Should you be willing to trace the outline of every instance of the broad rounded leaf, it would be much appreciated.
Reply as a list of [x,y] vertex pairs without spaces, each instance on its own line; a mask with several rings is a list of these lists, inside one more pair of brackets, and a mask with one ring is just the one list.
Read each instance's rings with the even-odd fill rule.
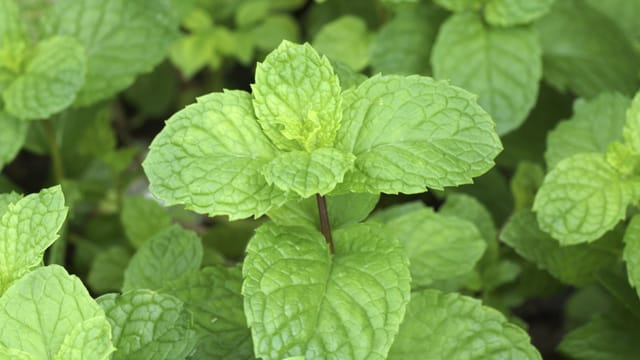
[[171,225],[171,217],[163,207],[154,200],[139,196],[126,196],[123,202],[120,217],[125,232],[132,245],[139,247],[145,243],[149,239]]
[[17,117],[30,120],[47,118],[72,104],[78,92],[85,82],[86,60],[85,50],[79,42],[70,37],[55,36],[38,43],[33,52],[33,56],[27,61],[23,72],[3,90],[2,96],[8,112]]
[[391,75],[371,77],[355,89],[345,92],[346,105],[343,117],[343,124],[338,135],[337,147],[356,155],[354,169],[346,174],[344,182],[339,188],[352,192],[417,193],[424,192],[426,187],[441,189],[446,186],[454,186],[472,182],[472,178],[488,171],[494,165],[493,160],[502,148],[491,118],[476,102],[476,97],[464,90],[442,81],[436,81],[428,77]]
[[244,282],[243,289],[245,313],[252,333],[255,355],[267,360],[298,356],[332,359],[384,359],[402,321],[409,298],[409,276],[408,261],[401,246],[378,224],[360,224],[334,232],[335,254],[331,255],[323,237],[318,231],[297,227],[280,227],[270,223],[260,227],[248,246],[248,254],[243,267]]
[[530,344],[530,338],[523,329],[508,322],[504,316],[496,310],[482,305],[479,300],[455,293],[445,294],[436,290],[427,290],[412,294],[406,318],[389,354],[389,360],[420,359],[463,359],[474,360],[495,359],[542,360],[541,354]]
[[623,257],[626,265],[629,281],[632,287],[634,287],[639,295],[640,297],[640,215],[635,215],[631,220],[625,232],[624,239],[625,247],[623,253]]
[[312,43],[313,47],[319,52],[334,60],[342,62],[348,65],[355,71],[360,71],[368,65],[369,61],[369,48],[371,37],[368,31],[366,22],[362,18],[351,15],[345,15],[324,25],[315,36]]
[[433,49],[431,60],[435,78],[450,79],[452,83],[479,95],[479,103],[493,118],[496,123],[496,131],[500,134],[504,134],[520,126],[534,106],[537,97],[540,79],[542,75],[542,64],[541,51],[536,31],[530,27],[492,28],[484,23],[479,14],[469,13],[462,13],[451,16],[441,27]]
[[21,120],[9,114],[5,110],[0,110],[0,170],[6,164],[12,161],[18,153],[26,139],[29,123]]
[[487,22],[493,25],[504,26],[511,26],[521,24],[529,23],[545,14],[550,10],[551,6],[555,0],[489,0],[485,6],[484,13]]
[[594,241],[616,225],[626,214],[626,209],[632,199],[633,188],[629,182],[622,179],[613,167],[607,162],[602,154],[589,153],[575,155],[560,162],[547,175],[535,198],[533,208],[536,212],[540,227],[563,245],[568,245]]
[[309,44],[298,45],[284,40],[280,46],[268,55],[263,62],[258,64],[255,77],[255,82],[252,86],[254,98],[253,103],[258,120],[264,131],[277,147],[284,150],[312,150],[323,147],[332,147],[342,118],[340,95],[341,90],[338,78],[335,74],[328,59],[319,55]]
[[275,149],[258,124],[253,111],[250,94],[240,91],[227,91],[223,93],[214,93],[198,98],[198,102],[178,112],[168,120],[165,127],[150,145],[150,151],[143,165],[150,182],[150,191],[168,205],[183,204],[190,210],[210,215],[229,215],[231,219],[262,215],[272,207],[284,203],[287,199],[284,193],[273,185],[268,185],[260,170],[275,157]]

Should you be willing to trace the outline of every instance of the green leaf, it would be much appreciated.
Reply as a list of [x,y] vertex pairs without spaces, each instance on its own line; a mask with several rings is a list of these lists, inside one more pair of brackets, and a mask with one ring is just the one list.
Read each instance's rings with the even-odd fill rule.
[[407,314],[389,355],[389,360],[415,359],[543,359],[530,342],[529,336],[522,328],[508,322],[502,314],[496,310],[482,305],[479,300],[455,293],[445,294],[436,290],[425,290],[412,295]]
[[[578,99],[574,104],[574,114],[569,120],[560,122],[547,136],[547,146],[545,154],[545,159],[549,168],[553,168],[561,160],[576,154],[594,152],[604,153],[611,142],[621,139],[625,118],[625,113],[630,104],[630,100],[626,97],[617,93],[604,92],[590,100]],[[604,121],[607,125],[603,126]]]
[[640,91],[635,96],[626,114],[626,122],[625,122],[622,135],[625,142],[631,149],[634,155],[640,156]]
[[331,61],[332,65],[335,72],[339,79],[342,89],[347,89],[357,86],[368,78],[368,77],[361,73],[355,71],[349,66],[341,62],[337,61]]
[[64,204],[64,197],[60,185],[43,190],[36,194],[31,194],[8,206],[0,219],[0,295],[6,290],[10,284],[41,264],[44,251],[58,238],[58,232],[63,224],[68,210]]
[[450,79],[452,83],[479,95],[479,103],[493,118],[496,123],[496,131],[500,134],[504,134],[520,126],[534,106],[537,97],[542,70],[541,48],[535,31],[532,27],[493,28],[486,25],[478,14],[470,13],[462,13],[451,16],[441,27],[433,49],[431,60],[435,78]]
[[117,291],[121,289],[124,281],[124,272],[131,258],[131,253],[126,247],[115,245],[99,252],[94,258],[87,276],[87,283],[94,292],[101,293],[105,293],[109,291]]
[[550,13],[536,23],[543,49],[544,75],[546,80],[561,91],[570,90],[581,97],[590,98],[604,91],[617,91],[628,95],[637,90],[638,83],[637,79],[638,59],[627,39],[617,25],[603,14],[595,10],[580,0],[564,0],[555,2]]
[[147,360],[159,358],[164,359],[184,359],[189,355],[195,346],[198,339],[192,323],[193,319],[191,313],[185,309],[183,302],[172,296],[158,293],[148,290],[135,290],[121,295],[111,294],[105,295],[97,299],[98,303],[102,306],[113,329],[113,344],[118,349],[113,355],[112,360],[136,359]]
[[343,188],[351,192],[417,193],[424,192],[426,186],[441,189],[446,186],[453,186],[471,182],[473,177],[483,174],[493,166],[493,160],[502,148],[490,117],[476,102],[476,97],[464,90],[427,77],[415,76],[406,77],[391,75],[370,78],[357,87],[343,93],[346,103],[342,126],[338,135],[337,147],[356,155],[354,169],[346,174]]
[[341,90],[338,78],[334,73],[328,59],[319,55],[309,44],[299,45],[283,41],[280,46],[268,55],[256,68],[255,82],[252,86],[254,98],[253,103],[256,116],[265,133],[277,147],[285,151],[296,150],[310,151],[324,147],[332,147],[342,118],[342,111],[340,94]]
[[0,217],[2,217],[5,213],[10,204],[14,204],[16,203],[23,198],[23,195],[13,192],[10,193],[0,194]]
[[459,12],[472,9],[479,9],[483,4],[486,0],[435,0],[435,3],[447,9],[455,12]]
[[251,328],[255,355],[266,359],[278,359],[302,355],[308,358],[326,357],[330,359],[384,359],[396,334],[409,299],[409,274],[408,261],[401,246],[378,224],[360,224],[334,232],[335,254],[330,256],[325,240],[319,232],[299,227],[280,227],[270,223],[259,228],[249,244],[243,269],[244,281],[243,286],[244,306],[248,324]]
[[263,174],[269,185],[274,184],[280,189],[285,192],[293,191],[302,197],[306,198],[318,193],[324,195],[332,191],[338,183],[342,182],[346,172],[352,168],[355,157],[351,154],[332,148],[319,148],[310,153],[303,151],[293,151],[279,154],[263,168]]
[[2,96],[8,112],[17,117],[30,120],[47,118],[71,105],[85,81],[86,59],[85,51],[80,43],[71,37],[55,36],[38,43],[33,50],[33,54],[24,66],[24,71],[3,90]]
[[479,231],[471,222],[452,216],[438,214],[429,208],[424,208],[389,221],[386,225],[386,230],[400,240],[410,261],[410,265],[413,289],[428,285],[435,281],[451,278],[462,275],[472,270],[477,262],[482,256],[486,248],[486,243]]
[[486,4],[484,10],[485,17],[488,23],[499,26],[510,26],[529,23],[537,19],[548,12],[555,0],[538,0],[534,1],[526,0],[489,0]]
[[[68,275],[64,268],[55,265],[41,267],[26,275],[12,285],[0,298],[0,342],[8,347],[28,352],[36,359],[52,359],[56,353],[55,359],[62,359],[65,355],[77,352],[91,351],[91,359],[108,359],[110,353],[114,350],[110,342],[110,328],[103,311],[91,297],[78,277]],[[75,357],[78,359],[87,357]]]
[[26,352],[24,352],[20,350],[7,348],[5,347],[0,342],[0,358],[4,359],[19,360],[38,360],[37,358],[30,354]]
[[0,169],[13,160],[20,150],[26,139],[29,124],[27,122],[21,121],[17,118],[2,110],[0,110]]
[[248,359],[253,357],[253,348],[250,333],[243,310],[243,299],[241,294],[242,274],[240,266],[230,267],[217,266],[204,268],[167,284],[162,291],[171,294],[184,302],[187,309],[194,313],[194,320],[198,327],[202,337],[192,357],[194,359]]
[[24,26],[22,23],[22,19],[18,5],[15,0],[0,0],[0,50],[13,43],[13,44],[25,41],[26,36]]
[[177,279],[188,273],[199,269],[202,261],[203,253],[202,242],[196,233],[184,229],[177,225],[173,225],[153,237],[143,244],[130,261],[124,273],[123,292],[135,289],[150,289],[154,290],[162,288],[167,282]]
[[124,199],[120,216],[123,227],[128,238],[133,245],[138,248],[142,245],[149,239],[171,225],[171,217],[163,207],[155,201],[139,195],[137,196],[129,196]]
[[164,58],[177,33],[177,21],[168,0],[62,0],[54,3],[46,17],[46,21],[49,33],[74,37],[85,47],[88,59],[86,81],[76,100],[78,105],[87,105],[109,97],[131,85],[136,75],[148,72]]
[[625,244],[623,254],[624,262],[625,260],[630,285],[635,288],[640,297],[640,215],[635,215],[631,220],[627,228],[623,239]]
[[339,61],[349,65],[354,71],[361,71],[369,64],[369,49],[371,41],[371,36],[367,28],[367,24],[362,18],[351,15],[345,15],[334,20],[324,25],[315,36],[312,43],[313,47],[320,53],[325,55],[331,59]]
[[562,246],[554,239],[539,229],[535,215],[531,210],[524,209],[516,212],[505,226],[501,234],[501,240],[510,246],[522,257],[535,264],[538,268],[546,270],[552,275],[565,283],[580,286],[594,282],[594,275],[598,270],[612,265],[618,261],[618,256],[610,239],[603,238],[591,244],[582,244],[570,246]]
[[265,51],[270,51],[277,47],[283,39],[294,42],[299,42],[301,37],[300,32],[299,25],[296,19],[291,16],[283,14],[275,14],[268,17],[258,25],[251,29],[251,34],[258,49]]
[[590,360],[632,360],[637,359],[637,355],[640,350],[637,340],[640,336],[640,331],[638,328],[636,319],[631,316],[632,321],[618,317],[614,318],[599,315],[590,320],[587,324],[572,331],[564,337],[558,348],[561,352],[570,356],[575,359]]
[[544,180],[544,170],[540,164],[523,161],[516,168],[515,173],[511,179],[510,184],[511,191],[513,195],[515,208],[516,210],[523,209],[530,209],[533,205],[536,193]]
[[215,55],[216,50],[215,45],[217,40],[215,34],[211,32],[198,32],[182,36],[171,45],[169,56],[172,63],[178,68],[185,79],[191,79],[194,75],[208,64]]
[[240,91],[227,91],[223,93],[214,93],[198,98],[198,102],[174,114],[167,122],[165,127],[150,145],[150,150],[143,166],[150,183],[151,192],[165,202],[165,206],[184,204],[188,209],[211,216],[227,214],[232,219],[263,215],[270,208],[283,204],[287,199],[284,193],[274,186],[269,186],[261,173],[263,167],[275,157],[275,148],[265,136],[254,115],[250,94]]
[[628,38],[635,42],[636,48],[640,43],[640,24],[637,20],[637,17],[640,12],[640,3],[636,0],[610,0],[606,1],[596,0],[585,0],[592,7],[607,15],[611,19],[624,31]]

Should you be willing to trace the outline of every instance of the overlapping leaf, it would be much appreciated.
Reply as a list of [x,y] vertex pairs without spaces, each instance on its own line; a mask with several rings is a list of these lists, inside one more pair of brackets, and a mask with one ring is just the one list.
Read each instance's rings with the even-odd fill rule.
[[121,214],[121,220],[126,234],[130,241],[134,246],[139,247],[147,240],[171,225],[171,218],[165,209],[155,201],[139,196],[129,196],[124,199]]
[[534,1],[526,0],[488,0],[484,9],[484,14],[488,22],[493,25],[504,26],[510,26],[529,23],[545,14],[550,10],[551,6],[555,0],[538,0]]
[[15,157],[24,143],[26,139],[29,124],[9,114],[5,110],[0,110],[0,170],[6,164],[12,161]]
[[315,36],[312,45],[321,53],[334,60],[340,61],[348,65],[355,71],[360,71],[368,65],[369,61],[369,49],[371,40],[371,36],[367,28],[366,22],[361,18],[350,15],[346,15],[324,25]]

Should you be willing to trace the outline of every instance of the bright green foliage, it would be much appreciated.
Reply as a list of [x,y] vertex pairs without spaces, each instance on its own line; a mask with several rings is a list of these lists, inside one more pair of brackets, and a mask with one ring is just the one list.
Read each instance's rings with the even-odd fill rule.
[[439,208],[438,213],[449,217],[457,217],[473,223],[487,243],[494,243],[497,237],[495,225],[490,213],[477,199],[469,195],[462,193],[453,193],[447,195],[445,203]]
[[561,91],[570,90],[582,97],[591,98],[603,91],[618,91],[624,94],[630,94],[637,90],[638,82],[637,72],[639,61],[627,39],[618,26],[603,14],[595,10],[581,0],[557,0],[554,4],[550,13],[536,23],[543,49],[544,65],[544,78]]
[[605,159],[604,155],[595,153],[588,153],[575,155],[560,162],[548,173],[536,197],[533,208],[537,212],[537,216],[541,229],[549,233],[563,245],[568,245],[594,241],[617,224],[621,220],[625,217],[627,206],[633,198],[633,185],[628,181],[621,179],[618,173]]
[[345,359],[384,359],[402,321],[409,298],[409,277],[408,260],[399,244],[378,224],[361,224],[334,231],[335,253],[332,257],[320,232],[304,228],[282,227],[272,224],[266,224],[259,228],[256,235],[249,244],[243,270],[245,280],[243,284],[244,306],[254,343],[255,356],[268,360],[300,355],[310,358]]
[[631,220],[626,230],[624,237],[625,249],[624,247],[623,257],[626,264],[629,282],[633,288],[634,286],[640,297],[640,215],[635,215]]
[[16,203],[23,198],[23,195],[14,192],[10,192],[12,193],[0,194],[0,216],[3,216],[4,214],[7,210],[10,204],[14,204]]
[[389,354],[389,360],[420,359],[533,359],[542,359],[537,350],[530,344],[528,335],[522,328],[508,322],[500,312],[482,305],[479,300],[457,294],[445,294],[436,290],[425,290],[412,295],[405,320]]
[[[0,0],[0,52],[7,49],[9,46],[13,46],[25,40],[25,33],[24,28],[20,20],[20,11],[17,3],[13,0]],[[0,60],[0,68],[3,66]]]
[[21,360],[38,360],[34,356],[27,352],[24,352],[20,350],[7,348],[0,344],[0,358],[4,359]]
[[472,13],[462,13],[451,16],[441,27],[433,49],[432,62],[435,78],[451,79],[452,83],[479,95],[479,104],[492,115],[496,123],[496,129],[499,134],[504,134],[518,127],[525,119],[535,103],[538,91],[538,84],[542,74],[541,48],[535,31],[532,27],[494,28],[484,24],[480,15]]
[[626,114],[626,121],[622,133],[625,145],[629,147],[631,153],[637,157],[640,157],[640,92],[638,92],[634,98],[633,101]]
[[488,0],[484,9],[484,14],[488,22],[493,25],[504,26],[513,26],[513,25],[529,23],[545,14],[550,10],[551,6],[555,0]]
[[143,244],[130,261],[124,275],[123,291],[128,291],[134,289],[160,289],[168,282],[179,278],[188,273],[199,269],[202,261],[203,251],[201,239],[193,232],[185,230],[178,225],[173,225],[153,237]]
[[582,244],[570,246],[562,246],[554,239],[539,229],[534,212],[524,209],[516,212],[505,226],[501,234],[501,240],[516,250],[517,253],[540,268],[546,270],[552,275],[565,283],[581,286],[594,281],[594,274],[601,269],[614,264],[619,259],[614,250],[613,242],[614,238],[602,239],[590,244]]
[[191,313],[186,310],[184,303],[173,296],[157,293],[150,290],[135,290],[121,295],[111,294],[105,295],[96,299],[105,312],[113,330],[113,344],[117,349],[112,358],[114,360],[134,359],[147,360],[159,358],[164,359],[182,359],[191,353],[197,342],[197,335],[193,327],[193,321]]
[[28,123],[22,121],[2,110],[0,110],[0,170],[6,164],[13,160],[26,140],[28,127]]
[[74,38],[57,36],[44,40],[36,45],[30,58],[24,60],[24,70],[3,90],[2,95],[7,111],[17,117],[30,120],[46,118],[58,112],[71,105],[85,80],[86,56],[83,48]]
[[124,199],[120,215],[122,224],[126,234],[132,245],[139,248],[142,245],[149,239],[171,225],[171,217],[163,207],[155,201],[146,198],[142,196],[129,196]]
[[369,62],[369,50],[371,39],[367,26],[363,19],[355,16],[348,15],[339,18],[329,23],[325,24],[315,36],[312,45],[320,53],[325,55],[331,59],[343,62],[351,67],[354,71],[359,71],[365,68]]
[[131,258],[131,252],[125,247],[116,245],[101,251],[94,259],[87,277],[87,283],[92,290],[99,293],[105,293],[111,291],[117,291],[121,289],[124,281],[124,272]]
[[43,190],[39,193],[26,196],[15,203],[9,204],[0,219],[0,295],[6,290],[10,284],[41,264],[44,251],[58,238],[58,233],[65,219],[67,212],[64,202],[64,197],[59,185],[51,188]]
[[0,297],[0,342],[7,347],[27,352],[37,359],[84,359],[88,358],[100,360],[107,359],[114,349],[110,341],[110,327],[104,312],[91,297],[78,278],[70,275],[60,266],[52,265],[39,268],[21,278]]
[[194,313],[194,321],[201,336],[192,359],[247,359],[252,358],[253,350],[250,333],[243,310],[243,299],[241,295],[242,275],[241,266],[229,267],[216,266],[204,268],[198,272],[194,272],[166,285],[162,290],[178,298],[184,302],[187,309]]
[[430,78],[417,76],[404,77],[391,75],[371,77],[356,88],[346,91],[344,98],[346,99],[343,125],[340,129],[337,146],[356,155],[355,168],[345,176],[344,189],[354,192],[415,193],[424,192],[426,187],[441,189],[446,186],[453,186],[471,182],[471,178],[482,174],[493,166],[493,159],[502,148],[490,117],[475,101],[476,97],[464,90]]

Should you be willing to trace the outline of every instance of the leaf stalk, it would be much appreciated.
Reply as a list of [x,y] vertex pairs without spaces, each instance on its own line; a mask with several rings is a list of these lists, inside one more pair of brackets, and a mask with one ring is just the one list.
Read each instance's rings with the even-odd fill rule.
[[328,245],[329,245],[330,253],[333,254],[335,253],[334,243],[333,241],[329,219],[325,196],[319,195],[321,194],[316,194],[317,203],[320,222],[321,227],[321,231]]

